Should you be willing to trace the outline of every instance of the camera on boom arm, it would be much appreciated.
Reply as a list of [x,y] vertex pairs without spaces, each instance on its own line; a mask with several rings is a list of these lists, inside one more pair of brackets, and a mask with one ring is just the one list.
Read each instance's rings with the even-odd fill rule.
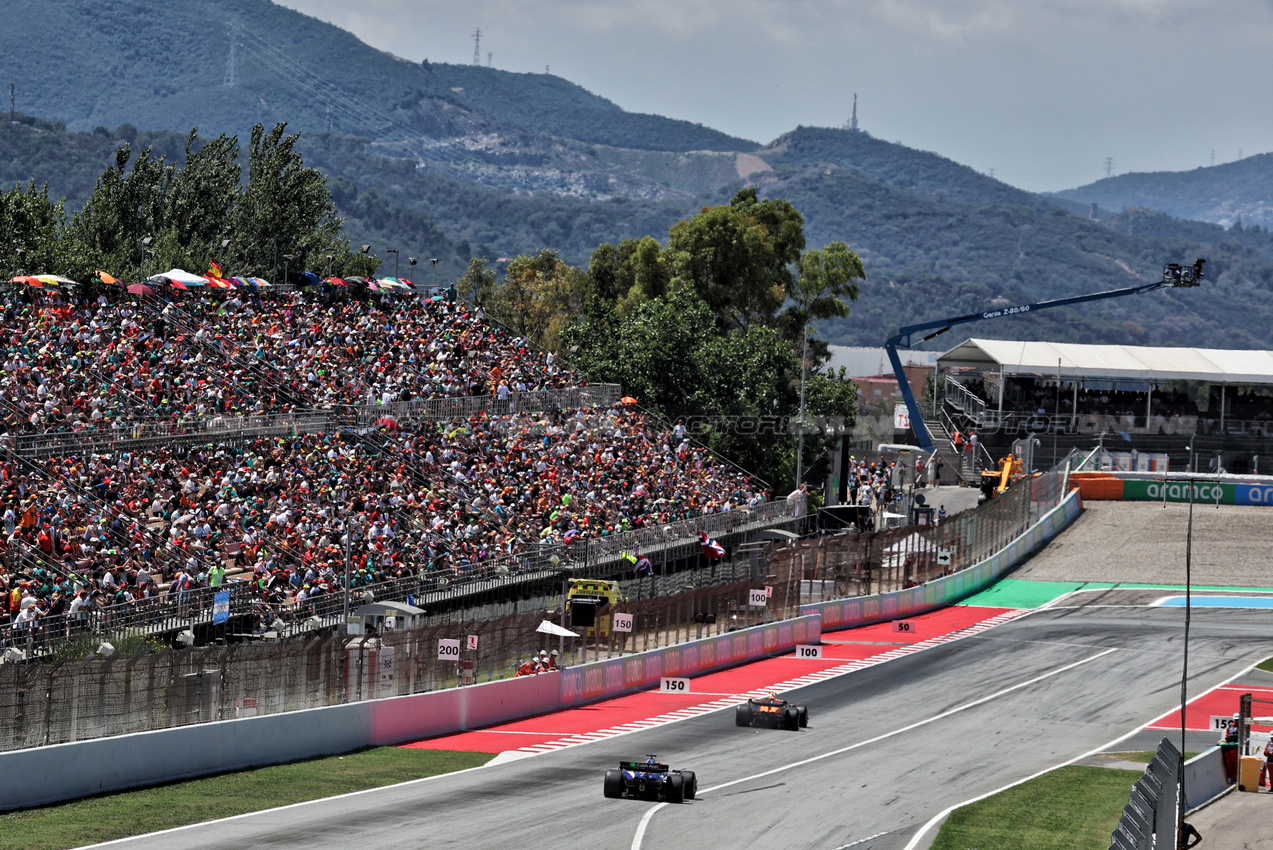
[[1185,267],[1178,263],[1171,263],[1164,267],[1163,282],[1172,287],[1186,288],[1199,286],[1204,276],[1203,271],[1204,259],[1198,257],[1192,267]]

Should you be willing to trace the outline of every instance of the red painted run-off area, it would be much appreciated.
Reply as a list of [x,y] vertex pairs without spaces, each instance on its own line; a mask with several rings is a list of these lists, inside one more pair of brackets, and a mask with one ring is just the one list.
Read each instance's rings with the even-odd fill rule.
[[563,736],[584,735],[716,701],[724,697],[745,694],[853,660],[865,660],[907,645],[954,633],[1004,613],[1010,609],[956,606],[912,618],[913,632],[895,633],[891,622],[823,634],[823,659],[798,659],[790,654],[757,661],[738,667],[693,678],[691,694],[664,694],[653,689],[584,706],[476,731],[463,732],[404,745],[405,747],[495,753],[562,740]]
[[[1188,702],[1186,706],[1186,729],[1194,731],[1211,730],[1210,717],[1215,716],[1229,717],[1238,712],[1240,696],[1249,692],[1257,700],[1273,701],[1273,689],[1233,684],[1225,685]],[[1157,730],[1178,730],[1180,726],[1180,710],[1178,709],[1150,724],[1147,728]],[[1254,717],[1273,717],[1273,705],[1266,703],[1254,703],[1252,713]],[[1255,722],[1251,728],[1257,731],[1267,731],[1270,726]]]

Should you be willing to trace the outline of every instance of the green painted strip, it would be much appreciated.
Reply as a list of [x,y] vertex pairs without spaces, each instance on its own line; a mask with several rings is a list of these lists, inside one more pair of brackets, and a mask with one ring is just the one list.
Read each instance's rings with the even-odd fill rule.
[[1014,579],[1004,579],[984,590],[962,601],[960,605],[1005,608],[1036,608],[1064,594],[1089,585],[1081,582],[1044,582]]
[[[1134,589],[1152,589],[1183,592],[1186,588],[1182,585],[1097,582],[1048,582],[1009,578],[1003,580],[958,604],[970,606],[1013,608],[1036,608],[1070,592],[1078,590]],[[1273,588],[1199,585],[1193,585],[1193,591],[1252,592],[1264,592],[1273,593]]]

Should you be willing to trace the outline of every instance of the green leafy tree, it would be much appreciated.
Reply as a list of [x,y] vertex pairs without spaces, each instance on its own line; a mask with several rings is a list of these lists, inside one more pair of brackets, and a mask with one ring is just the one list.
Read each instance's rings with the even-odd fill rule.
[[474,257],[469,262],[466,272],[457,282],[457,291],[462,298],[478,304],[484,304],[486,299],[493,293],[498,277],[497,273],[490,265],[486,257]]
[[748,188],[739,192],[728,205],[706,208],[691,219],[679,223],[671,229],[666,255],[672,277],[690,284],[702,300],[708,304],[724,327],[746,329],[756,324],[771,324],[793,285],[792,267],[805,244],[802,217],[789,203],[778,200],[758,200],[755,190]]
[[619,311],[625,314],[637,303],[643,300],[661,297],[667,293],[671,284],[670,274],[661,245],[652,237],[648,236],[640,240],[625,240],[617,245],[604,243],[593,252],[588,271],[593,287],[599,296],[616,304]]
[[79,244],[84,252],[104,269],[119,277],[141,278],[144,270],[156,271],[154,264],[148,264],[143,239],[157,239],[163,228],[165,194],[174,169],[163,157],[153,158],[150,149],[141,150],[134,158],[129,145],[122,145],[116,153],[115,160],[102,175],[85,205],[72,219],[70,234]]
[[201,273],[208,268],[209,261],[221,259],[225,253],[220,247],[221,242],[231,237],[240,188],[241,168],[238,162],[239,148],[237,138],[222,135],[199,146],[196,128],[191,130],[186,143],[184,165],[172,173],[163,205],[164,235],[160,250],[160,262],[164,267],[175,266]]
[[[688,286],[679,286],[663,297],[638,302],[622,317],[601,297],[592,298],[585,313],[562,332],[562,346],[579,346],[571,362],[595,380],[619,383],[644,406],[672,422],[683,417],[692,423],[694,437],[780,488],[794,482],[795,440],[789,424],[798,412],[800,363],[793,346],[776,328],[757,325],[746,333],[722,332],[712,309]],[[842,374],[832,375],[813,369],[807,384],[807,419],[821,423],[833,417],[853,422],[855,389]],[[806,438],[806,458],[822,455],[836,436],[822,427]]]
[[591,291],[591,282],[585,273],[565,263],[557,252],[545,249],[534,255],[519,255],[510,261],[503,280],[493,286],[489,297],[484,297],[483,303],[492,317],[539,345],[549,348],[558,348],[561,333],[571,319],[580,313]]
[[236,259],[244,268],[262,271],[277,268],[281,257],[291,253],[290,270],[325,266],[327,254],[340,253],[340,219],[322,173],[305,165],[296,145],[299,133],[284,135],[286,124],[279,123],[268,134],[260,123],[253,128],[248,149],[248,181],[239,198],[232,248]]
[[66,262],[70,257],[60,238],[65,225],[64,200],[50,200],[47,185],[38,189],[33,180],[25,187],[18,186],[0,195],[0,241],[10,265],[3,270],[9,275],[54,272],[66,269]]

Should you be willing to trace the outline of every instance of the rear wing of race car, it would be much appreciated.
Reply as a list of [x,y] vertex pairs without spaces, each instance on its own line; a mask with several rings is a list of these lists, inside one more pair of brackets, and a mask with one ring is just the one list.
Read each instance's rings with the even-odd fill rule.
[[631,761],[621,761],[619,769],[632,771],[653,772],[669,772],[670,768],[668,764]]

